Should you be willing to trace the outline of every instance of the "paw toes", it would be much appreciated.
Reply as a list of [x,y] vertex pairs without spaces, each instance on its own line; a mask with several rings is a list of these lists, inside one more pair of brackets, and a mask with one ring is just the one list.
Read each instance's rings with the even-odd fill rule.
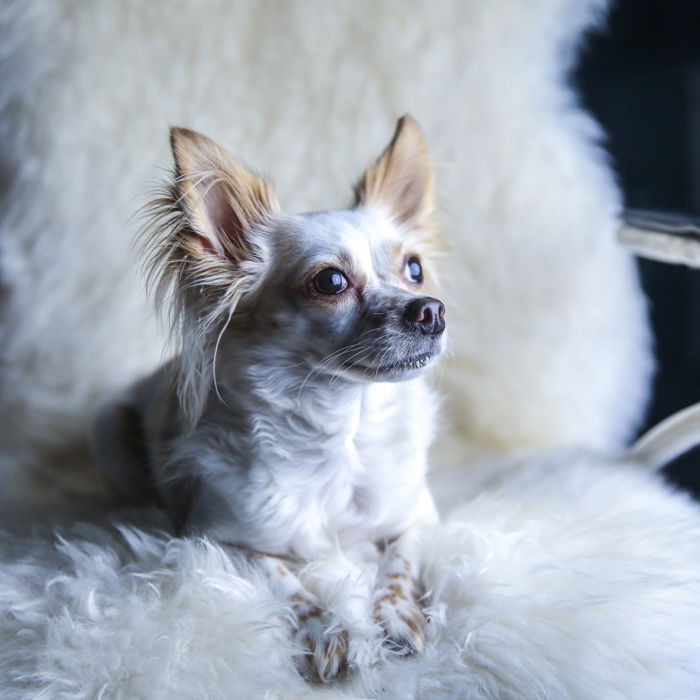
[[346,632],[329,632],[321,626],[321,620],[316,620],[317,624],[310,628],[302,631],[302,633],[298,638],[298,643],[307,650],[301,660],[301,672],[307,679],[312,681],[329,682],[339,678],[347,669],[348,640]]
[[393,654],[400,656],[410,656],[422,653],[425,647],[425,635],[423,629],[411,624],[410,629],[407,625],[403,630],[387,630],[387,635],[383,642],[383,646]]
[[381,605],[376,612],[377,619],[386,633],[383,645],[390,653],[401,656],[409,656],[421,653],[425,647],[425,634],[424,629],[425,619],[417,604],[413,601],[402,600],[398,603],[391,603],[387,605]]
[[398,656],[411,656],[419,653],[423,650],[423,645],[419,643],[417,644],[415,640],[404,638],[399,638],[395,639],[387,636],[383,641],[383,646],[392,654]]
[[317,678],[322,682],[329,682],[336,679],[344,673],[347,669],[347,634],[343,633],[329,635],[324,641],[320,650],[316,649],[313,653],[313,661]]

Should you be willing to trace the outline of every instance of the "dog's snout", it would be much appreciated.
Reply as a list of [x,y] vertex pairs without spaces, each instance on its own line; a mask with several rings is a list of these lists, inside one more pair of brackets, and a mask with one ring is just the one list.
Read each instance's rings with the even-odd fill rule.
[[437,299],[430,297],[421,297],[411,301],[405,308],[403,319],[408,326],[421,332],[427,335],[440,335],[445,329],[445,323],[444,318],[445,308],[443,303]]

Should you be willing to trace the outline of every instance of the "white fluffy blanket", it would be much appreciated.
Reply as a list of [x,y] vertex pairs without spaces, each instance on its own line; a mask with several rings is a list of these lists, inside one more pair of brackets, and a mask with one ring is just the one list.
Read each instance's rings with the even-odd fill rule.
[[[437,493],[463,503],[424,539],[430,639],[424,655],[409,659],[380,659],[379,640],[355,632],[355,669],[345,683],[327,688],[307,688],[296,673],[283,610],[271,597],[264,584],[235,564],[216,545],[200,540],[180,540],[128,525],[78,525],[61,529],[59,534],[5,534],[0,541],[0,695],[4,698],[108,698],[139,699],[347,697],[352,698],[552,698],[696,698],[700,693],[700,511],[684,494],[674,492],[641,468],[574,453],[560,453],[501,465],[500,474],[455,483],[455,474],[441,475]],[[337,612],[372,570],[349,569],[347,581],[334,591]]]

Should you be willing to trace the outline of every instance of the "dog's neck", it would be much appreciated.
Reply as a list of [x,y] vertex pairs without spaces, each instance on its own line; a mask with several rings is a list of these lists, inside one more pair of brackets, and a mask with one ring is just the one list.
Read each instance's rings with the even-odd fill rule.
[[223,402],[232,411],[259,426],[267,424],[279,431],[278,437],[285,437],[290,440],[300,439],[300,445],[306,445],[310,442],[327,441],[342,442],[353,438],[358,430],[366,395],[373,389],[371,384],[360,383],[336,376],[314,373],[302,365],[281,367],[263,362],[252,362],[238,371],[230,372],[225,381],[219,388]]
[[[336,536],[390,538],[403,530],[424,487],[427,449],[431,440],[434,402],[423,378],[395,383],[362,383],[325,374],[311,373],[302,364],[266,357],[252,357],[239,349],[239,353],[226,353],[227,362],[221,362],[217,376],[218,391],[212,388],[202,419],[176,455],[196,455],[204,502],[198,503],[189,525],[206,528],[220,539],[239,542],[271,552],[295,552],[303,558],[333,546]],[[242,484],[257,483],[256,500],[240,496]],[[254,532],[239,525],[244,513],[257,522]],[[298,517],[303,511],[315,514],[308,519]],[[284,505],[280,513],[274,498]],[[387,501],[387,488],[395,496]]]
[[[213,391],[194,440],[198,456],[215,454],[217,458],[203,461],[208,484],[215,484],[216,506],[211,489],[193,527],[215,527],[214,536],[273,552],[293,552],[304,558],[333,547],[340,532],[345,538],[392,537],[401,531],[424,484],[425,458],[431,431],[425,429],[431,414],[422,379],[399,383],[359,383],[327,375],[307,377],[301,368],[295,377],[289,367],[278,371],[270,365],[241,363],[239,372],[229,373],[219,384],[220,399]],[[250,517],[258,520],[253,539],[249,531],[237,529],[240,511],[251,507]],[[240,484],[259,483],[255,501],[239,501]],[[389,487],[399,496],[394,500],[385,498]],[[270,506],[269,498],[280,503],[281,513]],[[300,517],[299,513],[310,513],[309,519]]]

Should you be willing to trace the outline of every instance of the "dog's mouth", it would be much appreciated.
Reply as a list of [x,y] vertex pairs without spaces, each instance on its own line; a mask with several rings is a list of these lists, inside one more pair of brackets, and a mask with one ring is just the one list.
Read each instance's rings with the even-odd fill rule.
[[355,365],[354,369],[358,370],[363,374],[372,378],[378,378],[389,379],[402,377],[405,375],[417,372],[427,366],[436,357],[438,353],[434,352],[427,352],[407,358],[380,365]]

